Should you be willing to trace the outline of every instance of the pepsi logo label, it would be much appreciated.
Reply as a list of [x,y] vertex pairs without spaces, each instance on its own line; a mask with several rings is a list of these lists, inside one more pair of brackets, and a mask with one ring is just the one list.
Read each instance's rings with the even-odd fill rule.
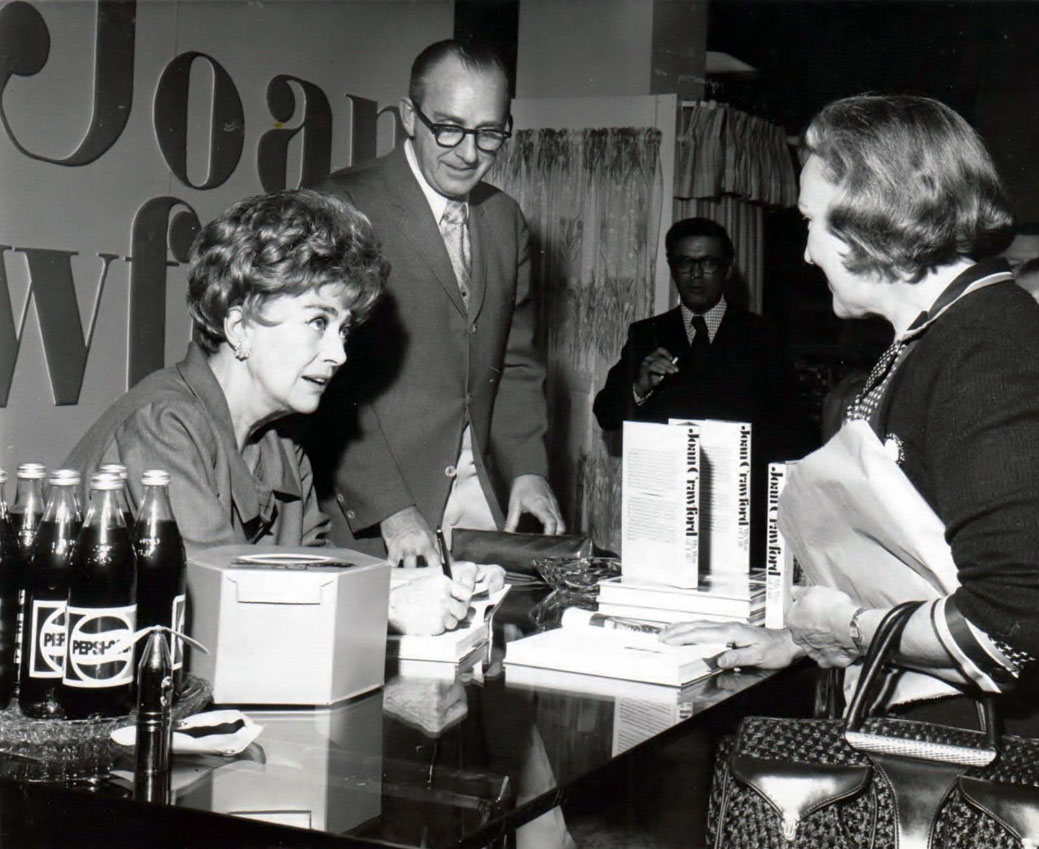
[[133,679],[133,636],[136,618],[136,605],[114,608],[78,608],[70,606],[67,611],[68,634],[63,681],[68,686],[90,688],[113,687],[131,683]]

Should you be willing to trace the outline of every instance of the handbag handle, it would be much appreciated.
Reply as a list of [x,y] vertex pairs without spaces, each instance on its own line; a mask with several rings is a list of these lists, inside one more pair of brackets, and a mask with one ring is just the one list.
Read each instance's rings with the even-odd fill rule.
[[877,629],[867,651],[856,689],[848,708],[845,726],[848,731],[859,731],[866,718],[869,704],[868,699],[879,685],[885,665],[899,644],[901,637],[909,618],[922,606],[923,601],[909,601],[897,605],[886,614]]
[[[983,766],[992,761],[999,749],[999,732],[992,698],[982,698],[985,723],[985,749],[970,749],[958,746],[922,744],[904,746],[900,743],[868,734],[863,734],[861,730],[867,714],[872,693],[881,680],[885,666],[899,646],[902,634],[909,619],[925,602],[912,601],[899,604],[887,613],[875,633],[864,660],[862,671],[845,720],[845,737],[853,747],[873,749],[879,740],[882,749],[895,754]],[[885,742],[894,743],[895,749],[885,747]]]

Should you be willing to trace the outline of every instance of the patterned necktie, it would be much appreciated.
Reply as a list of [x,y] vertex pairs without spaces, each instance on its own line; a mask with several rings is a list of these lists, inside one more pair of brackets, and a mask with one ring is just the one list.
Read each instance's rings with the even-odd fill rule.
[[467,224],[468,214],[468,204],[449,199],[440,220],[440,229],[456,278],[464,304],[468,307],[470,293],[471,251],[469,232]]

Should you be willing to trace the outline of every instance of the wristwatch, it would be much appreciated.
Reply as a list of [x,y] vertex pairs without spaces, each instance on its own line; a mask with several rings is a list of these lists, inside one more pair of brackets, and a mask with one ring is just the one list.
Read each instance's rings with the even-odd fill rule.
[[864,607],[859,607],[852,615],[849,625],[849,630],[851,639],[854,646],[859,653],[864,655],[866,652],[865,640],[859,625],[859,616],[868,610]]

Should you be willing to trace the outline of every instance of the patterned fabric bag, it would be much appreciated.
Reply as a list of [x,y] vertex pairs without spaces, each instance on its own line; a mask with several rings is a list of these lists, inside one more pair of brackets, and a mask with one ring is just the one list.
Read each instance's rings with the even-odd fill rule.
[[857,689],[845,719],[786,719],[753,717],[743,720],[735,737],[722,745],[717,756],[709,810],[709,846],[728,849],[906,849],[1039,847],[1039,740],[997,735],[992,707],[986,702],[986,732],[891,717],[865,717],[884,679],[885,660],[897,644],[908,617],[920,606],[916,601],[897,606],[884,619],[869,649]]

